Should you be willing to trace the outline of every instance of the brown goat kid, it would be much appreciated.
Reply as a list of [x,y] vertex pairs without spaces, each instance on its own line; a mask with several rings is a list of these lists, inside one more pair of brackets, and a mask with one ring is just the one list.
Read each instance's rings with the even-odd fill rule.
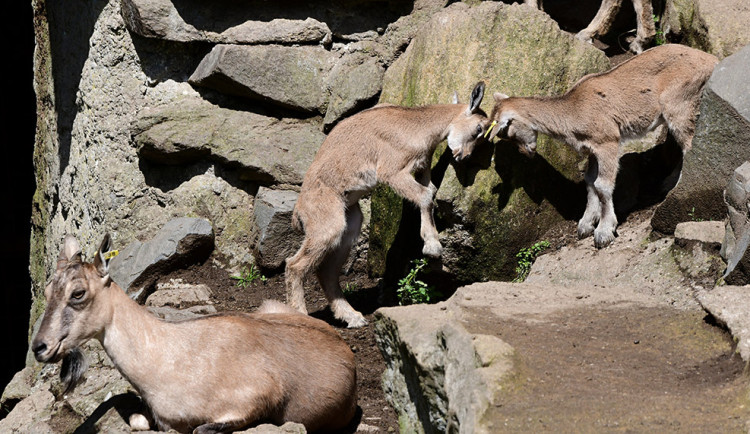
[[469,104],[451,104],[408,107],[381,105],[361,112],[340,122],[326,138],[304,178],[300,194],[294,209],[293,226],[304,229],[305,238],[298,252],[286,261],[287,302],[294,308],[305,314],[303,280],[310,272],[315,271],[336,318],[345,321],[349,327],[360,327],[366,324],[364,317],[350,306],[343,296],[339,282],[341,268],[360,232],[363,217],[358,200],[372,190],[378,182],[388,185],[400,195],[420,208],[421,216],[421,236],[424,241],[423,254],[437,258],[443,253],[433,218],[433,200],[436,188],[430,181],[430,165],[433,153],[440,142],[446,139],[454,157],[459,161],[469,155],[488,124],[487,115],[478,108],[484,93],[484,83],[480,82],[473,89]]
[[536,151],[537,133],[542,133],[568,144],[581,154],[588,156],[588,166],[585,176],[588,198],[585,212],[578,224],[578,236],[583,239],[593,233],[596,247],[605,247],[614,240],[617,221],[612,200],[619,163],[621,144],[626,140],[640,137],[664,123],[685,152],[691,147],[702,90],[718,61],[713,55],[681,45],[665,45],[650,49],[606,72],[583,77],[564,95],[557,97],[511,97],[498,93],[494,94],[495,104],[490,118],[498,125],[491,131],[490,138],[503,131],[503,136],[518,143],[520,152],[532,157]]
[[[69,235],[65,240],[54,275],[45,290],[47,306],[40,328],[31,345],[37,361],[53,363],[64,358],[62,375],[67,375],[72,387],[85,370],[78,347],[91,338],[99,340],[116,367],[137,389],[146,403],[159,429],[209,433],[230,432],[262,421],[281,424],[289,420],[304,424],[309,431],[338,429],[348,424],[356,411],[356,378],[354,357],[350,349],[333,328],[322,321],[303,315],[280,303],[265,305],[255,314],[219,314],[186,321],[170,322],[160,320],[128,297],[122,289],[109,278],[104,254],[109,246],[109,235],[105,238],[92,264],[82,262],[79,243]],[[137,415],[131,418],[131,425],[138,429],[148,429],[147,419]],[[147,424],[136,427],[134,421]]]

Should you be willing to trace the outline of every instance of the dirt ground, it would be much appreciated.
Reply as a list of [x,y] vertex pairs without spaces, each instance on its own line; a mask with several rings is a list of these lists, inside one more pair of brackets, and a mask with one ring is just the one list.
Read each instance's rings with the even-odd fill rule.
[[499,321],[489,330],[485,328],[481,332],[496,335],[516,350],[519,375],[489,416],[498,432],[599,432],[606,431],[629,432],[687,432],[746,433],[750,428],[750,404],[748,376],[743,373],[744,363],[734,351],[734,344],[730,336],[699,311],[685,311],[666,307],[658,308],[613,306],[608,308],[578,309],[559,312],[541,322],[518,319]]
[[[379,307],[377,303],[378,291],[375,282],[362,273],[341,277],[342,288],[348,288],[347,297],[352,305],[363,313],[368,321],[368,326],[360,329],[347,329],[344,324],[335,320],[327,306],[327,302],[321,290],[310,281],[305,284],[307,307],[312,316],[322,319],[335,327],[352,349],[357,363],[358,404],[361,410],[355,421],[360,423],[359,432],[399,432],[396,413],[386,400],[381,385],[381,379],[385,364],[376,344],[372,323],[374,310]],[[251,312],[258,308],[263,300],[270,299],[283,301],[285,297],[285,288],[283,274],[270,277],[263,282],[258,279],[244,288],[239,287],[236,280],[232,279],[228,272],[208,263],[201,265],[194,265],[187,269],[177,271],[164,277],[160,282],[179,277],[184,283],[205,284],[212,290],[212,300],[218,311],[234,311]]]

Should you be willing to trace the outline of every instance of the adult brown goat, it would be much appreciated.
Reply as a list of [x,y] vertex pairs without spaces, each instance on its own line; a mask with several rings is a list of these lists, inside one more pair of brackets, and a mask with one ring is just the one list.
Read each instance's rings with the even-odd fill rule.
[[[64,242],[53,277],[45,289],[47,307],[39,330],[31,345],[37,361],[50,363],[65,359],[63,372],[72,388],[85,370],[79,346],[91,338],[99,340],[116,367],[139,391],[159,429],[211,433],[230,432],[263,421],[281,424],[288,421],[302,423],[310,431],[340,429],[350,422],[356,411],[356,377],[354,357],[349,347],[331,326],[320,320],[303,315],[280,303],[267,303],[255,314],[219,314],[178,322],[160,320],[128,297],[122,289],[108,277],[106,253],[111,239],[106,235],[92,263],[82,263],[79,243],[69,235]],[[132,421],[147,422],[144,417],[134,417]],[[149,429],[147,425],[133,428]]]

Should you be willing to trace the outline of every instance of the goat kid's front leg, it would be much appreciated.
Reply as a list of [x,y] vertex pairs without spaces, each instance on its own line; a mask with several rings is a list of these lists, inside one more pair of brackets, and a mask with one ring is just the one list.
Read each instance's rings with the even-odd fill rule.
[[637,27],[636,37],[630,44],[629,49],[636,54],[640,54],[653,40],[656,34],[655,24],[653,18],[653,8],[651,0],[633,0],[633,5],[636,13]]
[[593,234],[595,227],[601,219],[601,202],[594,186],[598,173],[598,162],[594,156],[590,154],[586,173],[584,179],[585,179],[587,190],[587,202],[586,209],[583,216],[578,222],[577,233],[580,240]]
[[616,143],[607,145],[602,147],[602,151],[597,156],[598,166],[598,174],[594,183],[594,189],[599,198],[601,205],[601,217],[599,223],[594,232],[594,243],[597,248],[602,248],[611,244],[614,240],[616,236],[617,218],[614,210],[613,199],[613,195],[616,177],[619,165],[618,146]]
[[[439,235],[434,222],[434,199],[437,189],[435,185],[431,183],[431,172],[429,168],[417,172],[416,176],[416,180],[423,189],[420,193],[418,201],[412,200],[420,209],[420,236],[424,241],[423,254],[427,256],[437,258],[442,255],[442,246],[439,241]],[[408,179],[411,180],[411,175]]]

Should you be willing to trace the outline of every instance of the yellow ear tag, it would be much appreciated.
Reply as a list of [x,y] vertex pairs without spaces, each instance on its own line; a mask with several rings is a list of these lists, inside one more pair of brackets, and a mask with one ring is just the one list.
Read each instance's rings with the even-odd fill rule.
[[497,121],[496,120],[492,120],[494,121],[492,122],[487,130],[484,135],[484,138],[487,138],[490,133],[495,126],[497,125]]
[[113,250],[103,254],[103,258],[106,260],[109,260],[119,254],[119,250]]

